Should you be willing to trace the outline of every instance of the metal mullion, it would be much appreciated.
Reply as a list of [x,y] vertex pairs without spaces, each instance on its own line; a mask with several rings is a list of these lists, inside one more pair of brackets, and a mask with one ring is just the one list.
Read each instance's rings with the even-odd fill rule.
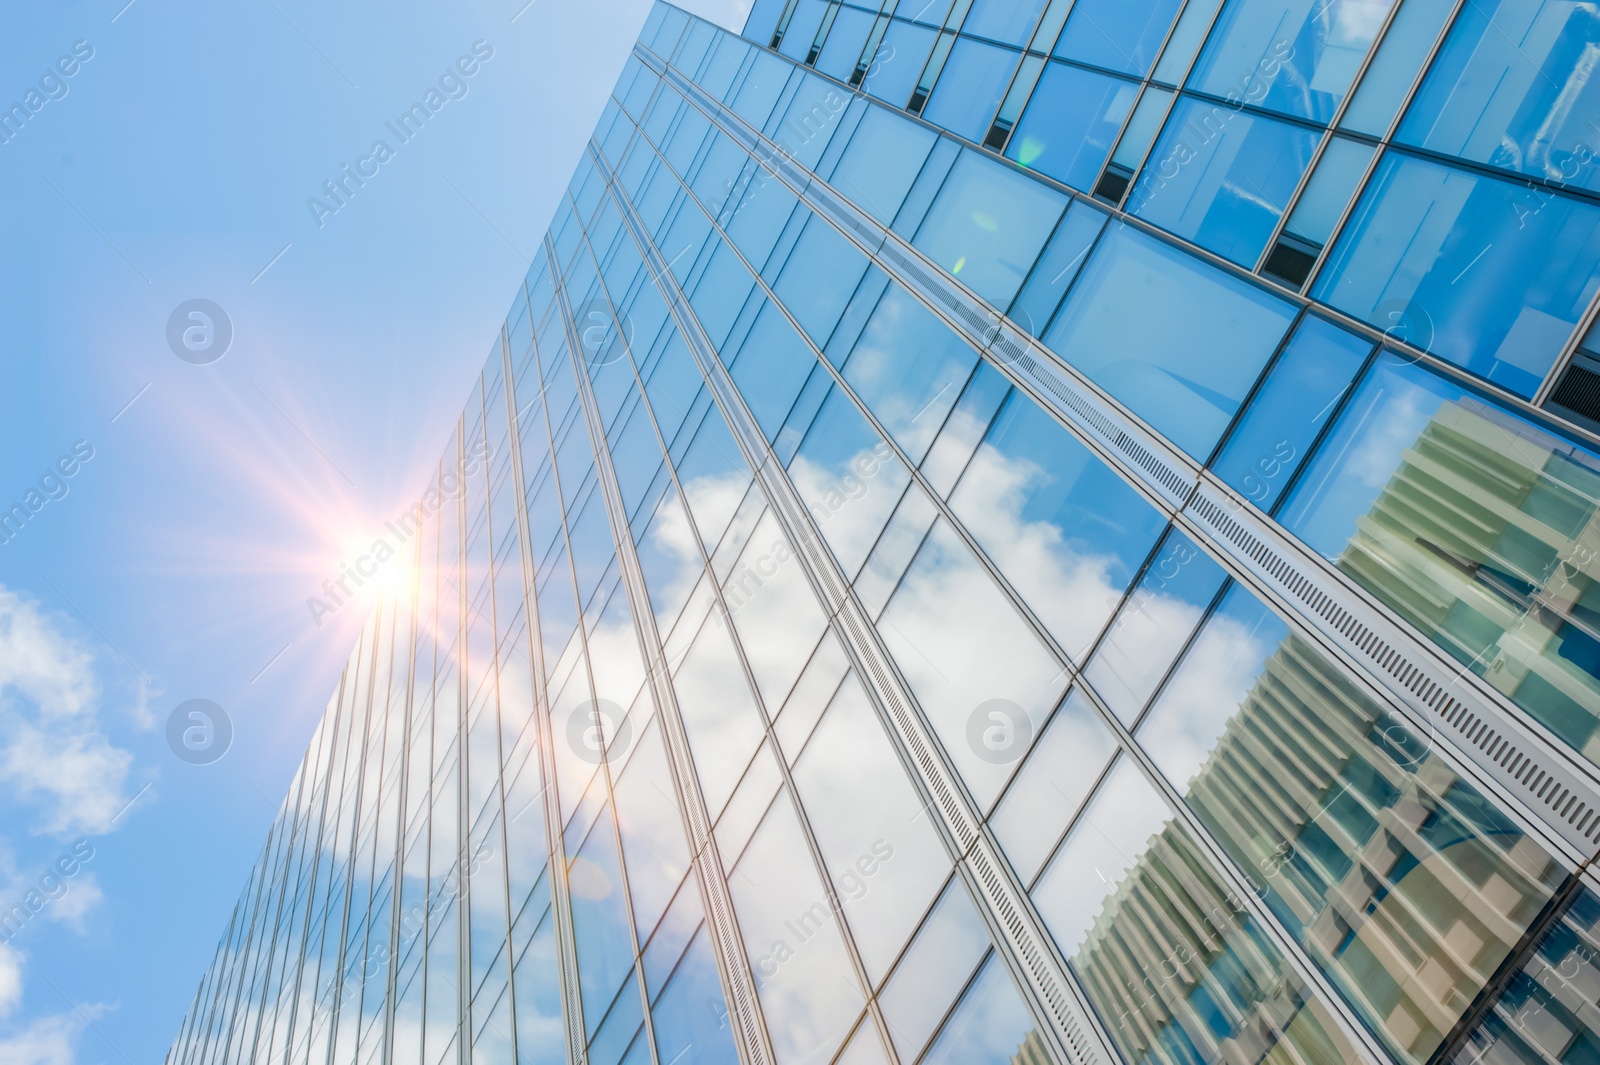
[[[546,686],[543,747],[548,774],[545,786],[550,875],[559,951],[565,948],[562,975],[569,1058],[576,1065],[587,1065],[587,1031],[582,1008],[582,993],[577,978],[578,966],[565,845],[565,821],[561,808],[558,776],[554,753],[553,703],[547,687],[549,676],[541,676],[541,683]],[[552,479],[555,487],[554,503],[560,515],[560,541],[565,550],[566,583],[575,603],[576,621],[573,637],[584,644],[580,652],[591,701],[594,695],[592,677],[589,673],[586,629],[583,606],[576,583],[568,515],[549,404],[542,401],[538,417],[544,424]],[[563,315],[562,330],[566,329],[564,313],[554,299],[555,286],[561,282],[562,266],[547,235],[545,250],[552,288],[552,312]],[[536,339],[531,351],[542,397],[547,386],[543,358]],[[536,608],[536,569],[527,569],[530,615]],[[538,648],[540,663],[543,659],[542,647]],[[578,357],[570,350],[568,359]],[[525,521],[525,511],[518,521]]]
[[272,984],[272,973],[279,950],[278,934],[282,926],[282,920],[295,880],[290,870],[296,863],[300,835],[298,811],[301,800],[305,797],[307,782],[313,773],[327,731],[319,729],[313,736],[313,746],[303,760],[293,804],[286,802],[283,813],[287,835],[281,866],[276,882],[279,888],[273,925],[264,949],[261,967],[253,976],[251,987],[255,988],[255,976],[260,978],[260,998],[255,1011],[254,1033],[250,1039],[250,1062],[256,1062],[256,1050],[260,1047],[261,1030],[266,1011],[267,994]]
[[468,566],[470,546],[468,541],[464,468],[467,423],[464,415],[458,421],[455,473],[462,490],[457,495],[454,508],[457,526],[457,620],[457,655],[456,682],[458,690],[457,715],[457,851],[455,858],[456,897],[458,1033],[456,1043],[458,1065],[470,1065],[472,1035],[471,1012],[471,983],[470,886],[467,875],[466,850],[470,843],[470,812],[468,730],[470,653],[467,644],[469,607],[467,587],[471,578]]
[[293,817],[289,812],[282,812],[269,830],[269,841],[263,856],[263,871],[252,909],[251,925],[240,962],[238,985],[234,994],[233,1017],[223,1048],[224,1060],[235,1060],[238,1056],[229,1054],[236,1034],[241,1035],[248,1022],[247,1005],[264,968],[270,969],[271,942],[264,943],[256,937],[266,929],[267,911],[272,908],[272,896],[287,888],[287,863],[292,850]]
[[[613,494],[617,489],[604,430],[586,368],[580,365],[580,357],[584,349],[576,330],[565,278],[554,274],[553,285],[556,307],[561,316],[570,353],[569,368],[574,377],[579,409],[594,456],[595,473],[607,509],[608,526],[612,529],[623,594],[628,597],[633,618],[631,626],[646,662],[651,658],[638,614],[638,603],[633,601],[629,562],[624,560],[624,543],[631,548],[625,514],[621,533],[617,531]],[[620,871],[624,910],[632,947],[630,959],[642,1002],[643,1026],[651,1061],[660,1064],[642,959],[643,946],[637,925],[616,811],[610,761],[605,748],[605,736],[596,721],[597,734],[601,739],[596,777],[603,777],[605,801],[612,809],[611,845]],[[599,290],[610,308],[609,292],[585,230],[580,226],[578,256],[586,249],[595,264]],[[545,244],[547,257],[553,254],[553,247],[547,239]],[[599,828],[598,819],[585,841]],[[605,1003],[608,1015],[616,1002]],[[598,701],[598,688],[591,688],[592,693]],[[597,700],[593,716],[599,718]],[[605,1021],[595,1027],[597,1036]],[[619,321],[612,307],[613,322]]]
[[[360,856],[356,853],[361,823],[361,807],[366,791],[366,767],[370,756],[371,720],[381,642],[388,633],[383,621],[385,597],[380,596],[374,615],[372,649],[367,666],[366,705],[362,713],[362,738],[355,782],[356,791],[350,821],[349,856],[334,975],[330,988],[334,996],[328,1021],[329,1031],[327,1062],[332,1065],[337,1042],[337,1023],[342,1008],[344,969],[349,936],[349,924]],[[358,1012],[357,1037],[359,1046],[359,1016]],[[370,887],[367,901],[370,906]]]
[[[228,948],[241,917],[241,910],[250,894],[250,885],[247,881],[245,896],[236,903],[223,938],[214,952],[212,961],[203,974],[200,984],[182,1023],[178,1037],[168,1055],[170,1061],[171,1050],[182,1047],[186,1058],[194,1051],[201,1032],[205,1033],[200,1048],[208,1048],[216,1043],[212,1033],[218,1023],[217,1008],[222,997],[221,986],[228,982],[231,971]],[[199,1019],[202,1014],[206,1020]]]
[[[311,880],[307,890],[305,915],[301,923],[300,947],[295,954],[296,975],[292,984],[297,992],[304,972],[306,945],[308,941],[312,906],[316,895],[315,888],[320,866],[319,855],[326,823],[327,806],[336,762],[333,756],[338,747],[338,731],[345,713],[344,691],[347,685],[349,666],[341,674],[339,693],[335,705],[335,718],[330,741],[334,746],[329,751],[327,777],[322,788],[321,811],[318,817],[316,843],[308,853]],[[284,1034],[283,1062],[289,1065],[289,1055],[293,1047],[294,1027],[298,1010],[299,996],[296,992],[291,1003]],[[288,984],[280,980],[279,1004]],[[269,1038],[269,1053],[277,1035],[275,1030]],[[276,1025],[278,1005],[274,1005],[274,1029]],[[287,977],[287,957],[283,975]]]
[[384,1010],[380,1065],[392,1065],[397,1005],[402,908],[405,898],[403,889],[408,822],[407,811],[413,736],[413,710],[415,693],[420,592],[422,568],[421,550],[424,537],[419,527],[411,552],[413,558],[410,585],[409,634],[407,644],[407,673],[404,718],[398,776],[399,791],[395,835],[395,849],[390,927],[390,948],[385,967],[386,1000]]
[[204,981],[165,1060],[175,1065],[181,1062],[197,1062],[197,1056],[214,1057],[218,1042],[225,1048],[232,1042],[232,1034],[239,1021],[242,991],[245,977],[250,971],[249,960],[258,918],[261,899],[271,875],[271,858],[274,845],[282,839],[277,819],[268,829],[268,838],[261,858],[236,909],[235,920],[241,914],[247,918],[231,963],[223,961],[228,938],[232,937],[233,923],[231,919],[229,932],[212,964],[211,971],[223,966],[214,986],[213,1001],[220,1001],[224,993],[220,989],[223,984],[234,984],[224,1022],[226,1038],[208,1037],[205,1046],[194,1045],[195,1019],[200,1010]]
[[[516,1057],[515,1004],[512,981],[513,954],[512,921],[504,792],[505,755],[500,683],[501,672],[496,582],[498,546],[495,542],[494,493],[491,483],[491,463],[485,459],[482,472],[485,486],[485,519],[489,529],[488,571],[486,575],[489,608],[488,619],[492,636],[490,653],[493,673],[496,768],[493,792],[488,801],[494,811],[485,830],[486,837],[497,821],[499,828],[501,882],[504,900],[506,980],[505,992],[512,1029],[507,1040],[512,1049],[513,1061]],[[509,342],[507,329],[503,326],[499,337],[503,377],[509,370]],[[486,387],[483,401],[484,429],[486,442],[492,425],[488,412],[491,401]],[[507,422],[515,416],[509,404],[510,388],[502,386],[503,400],[507,402]],[[468,993],[474,998],[480,989],[471,986]],[[492,1025],[492,1003],[485,1021]],[[511,505],[514,509],[519,503],[513,491]],[[486,705],[480,713],[486,714],[490,711]],[[485,976],[486,982],[492,974],[492,970]]]
[[[360,1002],[357,1009],[356,1034],[356,1053],[360,1052],[365,1032],[364,1009],[370,980],[367,975],[373,944],[371,912],[378,890],[383,808],[388,790],[399,785],[398,781],[386,783],[385,778],[390,752],[390,727],[395,709],[393,705],[396,656],[401,645],[397,635],[401,625],[401,607],[399,599],[385,592],[379,603],[392,599],[390,606],[388,675],[385,679],[383,702],[383,730],[376,775],[371,846],[372,856],[368,874],[367,902],[362,912],[361,951]],[[389,874],[391,880],[389,903],[392,914],[398,906],[398,878],[402,859],[396,853]],[[407,724],[402,724],[401,751],[405,750]],[[411,659],[415,646],[407,643],[406,658]],[[404,820],[403,807],[396,810],[397,820]],[[389,993],[386,981],[384,989],[385,1003]],[[372,704],[369,699],[369,717]]]

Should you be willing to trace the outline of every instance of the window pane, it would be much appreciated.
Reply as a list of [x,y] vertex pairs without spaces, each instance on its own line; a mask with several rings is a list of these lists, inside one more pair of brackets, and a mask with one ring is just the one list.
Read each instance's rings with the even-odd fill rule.
[[950,498],[954,512],[1070,655],[1080,657],[1108,618],[1164,526],[1164,518],[1098,458],[1026,396],[1013,392]]
[[1600,273],[1600,207],[1521,182],[1504,181],[1389,152],[1382,161],[1316,284],[1315,297],[1381,327],[1392,326],[1400,314],[1419,316],[1427,325],[1406,339],[1522,395],[1532,395],[1581,316]]
[[913,1061],[991,944],[983,923],[974,909],[960,878],[952,878],[903,957],[879,999],[892,1038],[902,1059]]
[[879,622],[879,631],[949,755],[980,806],[987,808],[1066,685],[1066,671],[1034,634],[950,526],[943,519],[937,523]]
[[833,226],[818,216],[808,220],[773,289],[781,301],[819,348],[825,345],[846,304],[868,266],[867,258]]
[[969,150],[960,153],[913,244],[981,297],[998,307],[1008,306],[1066,204],[1066,197]]
[[791,801],[781,794],[728,879],[746,948],[756,975],[756,984],[778,1062],[787,1065],[830,1060],[865,1004],[864,992],[856,983],[833,913],[816,872]]
[[1486,679],[1592,761],[1600,758],[1600,565],[1591,546],[1600,494],[1600,458],[1397,357],[1384,355],[1355,393],[1286,507],[1283,523],[1459,661]]
[[1567,0],[1490,0],[1465,6],[1403,120],[1397,139],[1437,151],[1527,174],[1555,184],[1600,189],[1600,159],[1595,148],[1600,99],[1591,74],[1592,54],[1600,45],[1600,22],[1591,6]]
[[830,184],[883,224],[890,225],[915,180],[937,136],[934,132],[884,108],[875,106],[868,108],[849,145],[829,180]]
[[844,5],[839,10],[816,64],[817,69],[847,84],[854,72],[875,17],[867,12]]
[[1317,317],[1304,319],[1229,440],[1221,456],[1212,466],[1213,472],[1268,513],[1304,459],[1320,431],[1349,388],[1373,344]]
[[854,578],[910,480],[909,472],[844,393],[832,387],[800,448],[789,464],[789,474],[800,496],[811,511],[826,541],[848,578]]
[[975,0],[960,32],[1018,46],[1026,44],[1033,31],[1039,15],[1045,4],[1045,0]]
[[1255,1060],[1307,1061],[1327,1065],[1365,1060],[1345,1040],[1326,1009],[1294,973],[1243,906],[1243,902],[1217,879],[1204,855],[1133,762],[1123,756],[1110,773],[1032,893],[1043,918],[1087,990],[1113,1040],[1129,1061],[1204,1063],[1231,1061],[1236,1039],[1249,1038]]
[[1296,635],[1243,588],[1234,587],[1205,627],[1136,736],[1237,864],[1255,879],[1254,890],[1375,1031],[1406,1061],[1425,1062],[1503,961],[1564,877],[1550,857],[1432,751],[1432,741],[1355,686],[1336,665]]
[[1220,566],[1186,535],[1176,529],[1170,533],[1091,660],[1085,674],[1103,700],[1124,723],[1132,726],[1199,622],[1227,576]]
[[776,305],[766,302],[732,364],[730,372],[754,418],[769,440],[775,438],[804,382],[816,365],[815,356]]
[[1189,80],[1191,84],[1215,95],[1323,123],[1329,122],[1348,89],[1394,0],[1236,0],[1225,4],[1206,49]]
[[1055,47],[1054,54],[1108,69],[1143,77],[1148,73],[1180,3],[1176,0],[1079,0],[1072,9],[1061,38]]
[[927,60],[937,33],[935,29],[894,20],[890,26],[878,51],[864,78],[862,87],[865,92],[896,107],[905,107]]
[[1333,137],[1325,150],[1286,228],[1286,232],[1303,238],[1320,247],[1330,239],[1339,217],[1352,196],[1375,150],[1371,145],[1341,137]]
[[920,462],[978,358],[971,346],[898,284],[891,284],[841,371],[858,395],[914,463]]
[[675,673],[674,682],[700,788],[712,818],[718,815],[762,738],[764,725],[726,627],[714,620],[703,625],[694,644]]
[[[693,1047],[693,1061],[710,1065],[737,1065],[739,1059],[714,958],[706,933],[703,928],[696,936],[652,1011],[657,1048],[664,1062],[683,1059]],[[646,1052],[643,1062],[651,1060]]]
[[1245,267],[1253,267],[1310,161],[1320,135],[1300,125],[1282,122],[1185,96],[1179,99],[1129,201],[1129,211]]
[[940,75],[924,113],[927,120],[972,141],[981,142],[987,133],[1018,62],[1018,52],[979,41],[962,38],[957,41]]
[[1287,328],[1293,313],[1290,305],[1121,223],[1110,225],[1045,339],[1050,347],[1191,455],[1205,460]]
[[842,906],[846,924],[852,929],[870,980],[875,984],[881,981],[950,871],[951,861],[909,778],[891,768],[898,765],[897,757],[859,680],[853,674],[847,678],[794,766],[794,780]]
[[1091,190],[1138,90],[1137,84],[1097,72],[1054,62],[1048,63],[1006,152],[1007,157],[1078,189]]
[[1031,882],[1117,749],[1117,741],[1084,696],[1074,690],[1054,716],[988,823],[1024,884]]
[[1029,1048],[1024,1042],[1037,1041],[1032,1020],[1005,968],[992,954],[923,1061],[924,1065],[975,1065],[1049,1058],[1042,1047]]

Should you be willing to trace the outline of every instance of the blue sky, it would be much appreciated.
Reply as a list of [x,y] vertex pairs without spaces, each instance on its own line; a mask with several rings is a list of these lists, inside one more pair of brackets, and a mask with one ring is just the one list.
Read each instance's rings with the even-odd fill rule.
[[[29,916],[0,951],[0,1059],[12,1065],[159,1061],[175,1033],[360,625],[359,610],[342,610],[315,626],[305,601],[421,490],[650,4],[645,0],[501,0],[320,5],[303,0],[48,0],[0,13],[0,103],[37,107],[0,147],[0,508],[39,507],[0,550],[0,914],[20,904]],[[187,699],[211,699],[230,716],[235,737],[224,759],[201,767],[177,759],[165,740],[169,714]],[[166,340],[173,310],[197,298],[222,307],[234,333],[225,356],[206,365],[179,359]],[[405,144],[386,129],[446,75],[443,107]],[[346,166],[377,169],[334,214],[307,205]],[[692,0],[681,6],[738,29],[747,2]],[[360,162],[382,138],[393,157]]]

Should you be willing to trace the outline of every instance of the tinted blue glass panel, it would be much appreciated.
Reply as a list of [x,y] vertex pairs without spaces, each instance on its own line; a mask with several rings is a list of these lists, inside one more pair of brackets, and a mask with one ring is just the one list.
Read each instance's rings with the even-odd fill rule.
[[986,135],[1018,62],[1018,52],[974,40],[960,39],[955,45],[940,75],[924,114],[928,121],[975,142],[981,142]]
[[698,1063],[704,1061],[713,1065],[737,1065],[739,1058],[732,1040],[732,1031],[714,959],[703,928],[696,936],[652,1010],[658,1050],[663,1062],[689,1058]]
[[769,302],[765,305],[729,370],[753,415],[770,441],[782,425],[795,398],[815,363],[812,353],[777,307]]
[[1077,0],[1053,54],[1141,77],[1147,76],[1179,5],[1179,0]]
[[1044,339],[1048,345],[1192,456],[1205,460],[1293,319],[1291,305],[1124,224],[1111,223]]
[[1013,391],[951,497],[952,508],[1071,656],[1081,656],[1110,614],[1165,525],[1161,515],[1084,446],[1027,397]]
[[1373,344],[1317,317],[1305,318],[1238,425],[1219,459],[1213,464],[1212,471],[1262,509],[1269,512],[1352,383]]
[[848,102],[844,91],[819,75],[805,74],[776,130],[771,133],[772,138],[784,151],[807,168],[814,168],[822,157],[831,138],[840,126],[840,118]]
[[1008,44],[1021,46],[1026,44],[1045,5],[1045,0],[975,0],[961,28],[961,32]]
[[1075,201],[1059,223],[1055,232],[1007,315],[1032,335],[1039,336],[1048,325],[1062,297],[1075,279],[1106,222],[1107,215],[1084,201]]
[[1592,4],[1561,0],[1490,0],[1465,6],[1400,126],[1398,138],[1423,147],[1535,176],[1556,184],[1600,189],[1600,132],[1600,85],[1592,77],[1595,50],[1600,49],[1600,20]]
[[1348,90],[1393,0],[1234,0],[1224,6],[1206,48],[1189,79],[1189,84],[1230,100],[1241,100],[1272,110],[1324,123],[1329,122]]
[[1600,207],[1522,183],[1475,175],[1441,164],[1389,152],[1381,162],[1314,287],[1315,297],[1385,329],[1404,321],[1407,340],[1525,396],[1533,394],[1586,307],[1600,273]]
[[831,185],[885,225],[890,224],[915,180],[937,136],[934,132],[895,112],[876,106],[867,109],[844,154],[828,179]]
[[896,107],[905,107],[929,56],[937,30],[896,20],[890,26],[864,78],[862,86],[864,91]]
[[573,884],[571,909],[578,949],[584,960],[580,965],[580,983],[583,993],[587,1034],[594,1035],[603,1012],[631,970],[632,938],[628,923],[611,814],[608,805],[587,842],[573,860],[569,876]]
[[898,284],[893,284],[880,302],[843,369],[844,377],[914,463],[919,462],[953,404],[978,357],[971,347]]
[[970,150],[961,153],[912,243],[968,287],[995,306],[1004,307],[1011,301],[1065,206],[1067,197]]
[[768,45],[786,4],[786,0],[756,0],[743,30],[743,36],[763,46]]
[[872,13],[845,6],[840,8],[816,64],[817,69],[843,82],[848,82],[854,70],[874,21]]
[[1314,153],[1320,135],[1310,129],[1185,96],[1179,99],[1129,202],[1129,211],[1244,266],[1254,266]]
[[854,578],[910,480],[909,473],[847,395],[835,387],[831,389],[800,448],[788,465],[790,476],[847,576]]
[[798,0],[780,46],[781,53],[802,63],[806,58],[827,8],[825,0]]
[[1122,123],[1137,94],[1137,84],[1104,74],[1053,62],[1048,64],[1005,154],[1013,160],[1081,190],[1090,191],[1104,163]]
[[866,257],[836,229],[821,218],[811,217],[777,279],[774,289],[779,298],[818,346],[823,346],[868,265]]

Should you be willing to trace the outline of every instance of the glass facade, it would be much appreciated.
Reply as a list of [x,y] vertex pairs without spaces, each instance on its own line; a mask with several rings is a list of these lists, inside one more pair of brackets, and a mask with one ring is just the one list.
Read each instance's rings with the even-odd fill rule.
[[654,8],[419,505],[383,539],[398,573],[366,625],[168,1058],[168,1065],[392,1063],[1199,1065],[1595,1065],[1600,1053],[1600,569],[1600,439],[1537,406],[1584,351],[1600,285],[1600,101],[1587,85],[1600,49],[1600,15],[1574,0],[882,0],[757,0],[741,38],[661,3]]

